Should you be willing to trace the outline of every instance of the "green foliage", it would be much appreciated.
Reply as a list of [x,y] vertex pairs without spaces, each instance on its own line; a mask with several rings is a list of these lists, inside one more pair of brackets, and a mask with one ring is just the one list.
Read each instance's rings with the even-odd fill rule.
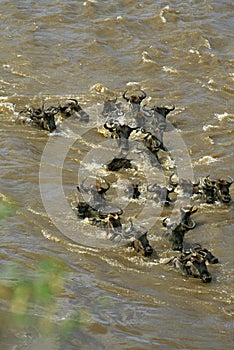
[[0,325],[0,333],[4,332],[4,328],[7,329],[14,327],[19,331],[32,326],[45,336],[57,334],[60,339],[64,341],[72,332],[83,324],[87,323],[87,318],[84,312],[76,312],[72,317],[56,323],[55,321],[58,310],[57,302],[64,290],[64,284],[68,273],[67,268],[63,261],[57,258],[43,257],[39,262],[35,271],[34,277],[29,277],[25,276],[20,268],[12,265],[8,266],[2,273],[2,277],[0,281],[0,300],[7,304],[7,309],[11,311]]
[[15,214],[16,210],[16,205],[13,203],[5,201],[1,201],[0,204],[0,220],[5,219],[6,219],[11,216]]

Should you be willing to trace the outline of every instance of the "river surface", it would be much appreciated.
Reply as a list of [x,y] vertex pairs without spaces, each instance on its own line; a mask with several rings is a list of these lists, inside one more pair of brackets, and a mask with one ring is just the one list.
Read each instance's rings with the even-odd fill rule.
[[[185,236],[187,242],[199,242],[217,256],[221,263],[208,267],[213,281],[206,285],[199,279],[186,278],[165,263],[172,255],[170,244],[163,234],[162,217],[176,215],[184,200],[178,196],[172,209],[147,200],[143,190],[139,201],[129,199],[125,191],[126,185],[135,181],[146,183],[165,183],[164,171],[153,168],[144,153],[132,141],[131,156],[139,171],[129,170],[107,176],[112,185],[108,197],[109,202],[124,209],[124,225],[132,217],[135,225],[142,225],[147,228],[149,241],[157,253],[151,258],[142,257],[129,248],[106,239],[102,231],[77,219],[72,208],[77,196],[76,186],[84,180],[107,175],[104,164],[118,154],[116,141],[106,137],[98,131],[103,122],[101,115],[105,98],[115,95],[124,108],[128,107],[121,94],[127,89],[143,89],[147,94],[146,107],[175,104],[175,110],[168,115],[169,130],[165,134],[165,144],[172,152],[178,177],[194,180],[209,175],[213,178],[234,177],[234,98],[234,17],[234,5],[232,0],[196,1],[131,1],[101,1],[45,0],[37,1],[1,0],[0,108],[1,154],[0,158],[1,234],[0,257],[1,270],[0,299],[0,337],[1,349],[31,350],[64,349],[147,349],[220,350],[233,348],[233,248],[234,216],[233,205],[196,203],[198,210],[194,216],[197,226]],[[75,98],[90,116],[89,124],[74,120],[59,123],[57,131],[51,134],[34,126],[16,123],[18,112],[27,106],[40,107],[44,101],[47,106],[64,104],[67,98]],[[234,184],[229,190],[234,199]]]

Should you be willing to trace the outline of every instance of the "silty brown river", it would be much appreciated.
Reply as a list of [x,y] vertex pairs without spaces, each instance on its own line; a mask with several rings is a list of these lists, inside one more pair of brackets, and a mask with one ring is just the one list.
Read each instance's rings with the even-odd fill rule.
[[[175,104],[175,110],[168,115],[169,130],[165,134],[164,144],[172,151],[178,177],[194,180],[209,175],[213,178],[234,177],[233,156],[234,150],[233,73],[233,16],[234,6],[232,1],[119,1],[47,1],[1,1],[0,107],[1,127],[0,187],[1,203],[1,237],[0,260],[1,265],[0,306],[1,321],[0,334],[1,349],[144,349],[220,350],[233,348],[233,240],[234,222],[233,205],[196,203],[198,210],[194,216],[197,226],[185,235],[186,242],[199,242],[216,255],[221,263],[208,266],[213,281],[206,285],[199,279],[186,278],[165,263],[173,254],[168,241],[163,235],[162,218],[177,214],[185,199],[178,196],[172,208],[167,208],[153,201],[147,201],[144,190],[139,201],[129,199],[125,189],[132,180],[144,184],[165,182],[165,172],[154,168],[133,142],[130,146],[132,159],[139,171],[129,170],[107,176],[112,185],[108,197],[109,202],[124,209],[123,220],[125,225],[132,216],[135,225],[142,225],[148,229],[148,237],[157,254],[152,258],[144,258],[125,246],[115,244],[104,237],[103,232],[77,219],[72,208],[77,196],[76,186],[84,180],[107,175],[103,165],[115,156],[118,152],[116,141],[99,134],[98,129],[104,119],[100,117],[106,96],[116,96],[126,109],[128,104],[122,98],[122,92],[131,87],[147,92],[146,107]],[[44,100],[47,106],[63,104],[69,98],[76,98],[91,118],[86,125],[78,121],[61,122],[55,132],[51,134],[34,126],[16,123],[18,112],[27,106],[39,108]],[[229,190],[234,199],[234,185]]]

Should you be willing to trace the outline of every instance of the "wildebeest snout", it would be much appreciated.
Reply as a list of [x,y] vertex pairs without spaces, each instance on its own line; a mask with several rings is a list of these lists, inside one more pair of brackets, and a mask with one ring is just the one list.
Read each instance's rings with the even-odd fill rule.
[[147,237],[147,232],[143,234],[138,236],[137,238],[137,235],[135,239],[132,243],[132,245],[137,252],[139,252],[146,257],[152,255],[153,251],[153,249],[149,242],[149,241]]

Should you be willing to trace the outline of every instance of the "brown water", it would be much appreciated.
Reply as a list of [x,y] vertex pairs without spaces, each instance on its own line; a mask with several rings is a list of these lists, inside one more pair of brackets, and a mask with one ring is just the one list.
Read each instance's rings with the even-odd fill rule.
[[[211,284],[205,285],[199,280],[185,278],[164,263],[171,255],[170,244],[163,236],[162,217],[176,214],[183,199],[178,199],[173,209],[166,210],[154,203],[145,201],[144,194],[139,202],[129,201],[124,191],[125,185],[132,179],[148,182],[164,182],[164,173],[151,168],[145,157],[132,146],[132,156],[140,171],[127,171],[109,178],[113,184],[109,198],[111,202],[124,208],[124,223],[131,216],[135,216],[135,224],[142,224],[149,229],[149,238],[158,255],[151,259],[142,258],[128,248],[112,244],[103,237],[102,232],[77,221],[71,207],[76,195],[76,184],[85,177],[106,174],[102,164],[116,155],[117,147],[114,140],[106,139],[97,130],[102,121],[100,115],[105,97],[110,94],[116,95],[122,103],[121,94],[133,82],[146,91],[148,106],[168,104],[175,104],[176,108],[168,117],[172,129],[165,136],[165,143],[174,155],[178,175],[187,178],[198,178],[209,174],[214,178],[234,176],[233,157],[234,150],[233,111],[233,1],[170,1],[122,1],[1,1],[1,64],[0,97],[1,125],[0,192],[5,215],[1,215],[1,242],[0,257],[2,276],[0,313],[3,321],[0,327],[1,349],[143,349],[192,349],[217,350],[233,348],[233,240],[234,222],[233,205],[200,205],[194,217],[198,226],[186,235],[187,242],[200,242],[214,253],[221,262],[218,266],[209,266],[213,279]],[[44,99],[48,105],[62,103],[69,97],[76,98],[90,115],[90,122],[85,126],[73,121],[60,124],[57,133],[53,136],[30,125],[15,124],[17,113],[27,105],[39,107]],[[62,265],[66,273],[61,275],[61,288],[57,290],[53,303],[28,302],[23,311],[27,321],[14,324],[14,312],[30,288],[23,289],[22,296],[17,288],[23,278],[27,281],[40,281],[40,262],[49,258]],[[66,337],[61,338],[62,326],[77,314],[84,318],[82,324],[73,323]],[[230,191],[234,199],[234,185]]]

